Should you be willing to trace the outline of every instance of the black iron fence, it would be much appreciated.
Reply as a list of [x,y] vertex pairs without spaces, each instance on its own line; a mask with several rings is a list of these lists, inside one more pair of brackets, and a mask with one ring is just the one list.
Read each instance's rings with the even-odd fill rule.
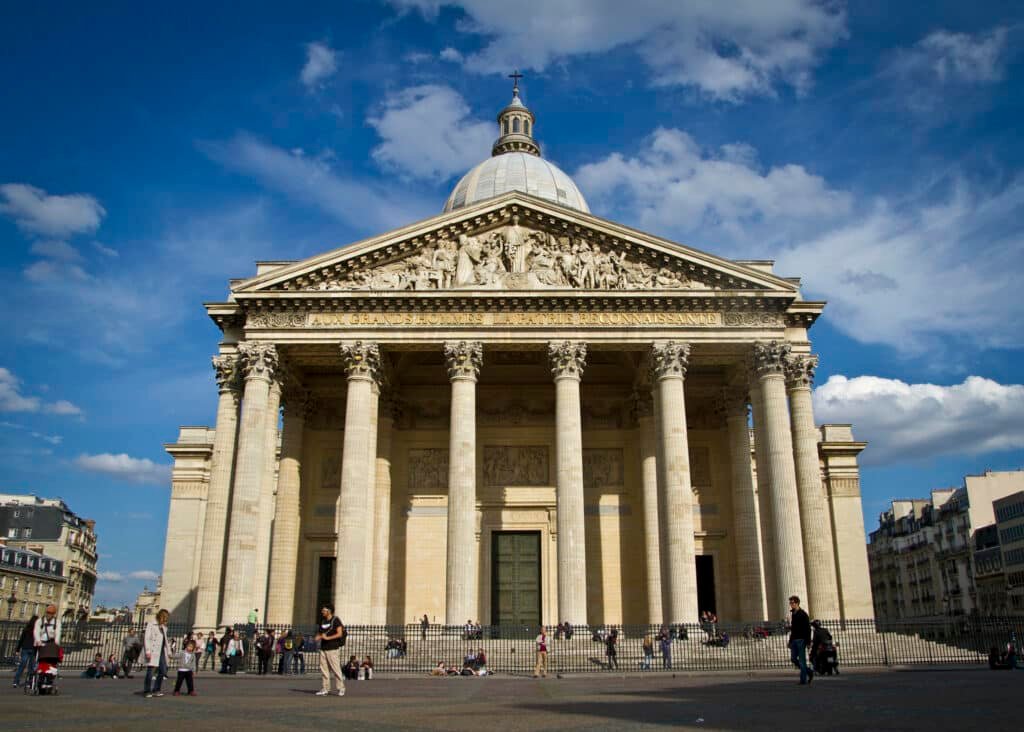
[[[693,624],[669,626],[667,643],[660,638],[661,626],[633,625],[577,626],[567,634],[548,627],[547,673],[746,670],[785,668],[789,667],[788,630],[780,624],[719,623],[713,626]],[[1024,617],[887,622],[871,620],[822,621],[836,643],[840,667],[987,663],[991,646],[1004,650],[1008,642],[1024,637]],[[539,628],[515,626],[484,626],[469,633],[460,626],[350,626],[341,659],[371,657],[376,674],[429,673],[440,663],[461,668],[467,656],[483,652],[488,672],[515,675],[532,674],[537,660],[535,642]],[[122,661],[124,638],[133,630],[141,638],[144,626],[125,624],[90,624],[65,630],[62,640],[65,669],[85,669],[98,654]],[[302,633],[307,640],[289,656],[291,671],[318,673],[319,657],[313,638],[316,628],[269,626],[278,631]],[[0,665],[16,663],[16,648],[24,623],[3,621],[0,625]],[[246,651],[238,670],[255,673],[259,659],[251,629],[239,625]],[[189,628],[172,624],[167,630],[177,653]],[[275,652],[270,663],[271,672],[281,672],[285,654]],[[217,655],[199,662],[220,669],[222,659]],[[615,630],[614,656],[609,654],[607,638]]]

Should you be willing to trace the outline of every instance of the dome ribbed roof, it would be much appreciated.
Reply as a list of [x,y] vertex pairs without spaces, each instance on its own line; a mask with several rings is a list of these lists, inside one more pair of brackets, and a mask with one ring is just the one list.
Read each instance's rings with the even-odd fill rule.
[[469,171],[457,184],[445,204],[443,212],[450,212],[511,191],[520,191],[571,208],[589,213],[588,205],[572,179],[558,167],[534,154],[519,152],[508,152],[486,159]]

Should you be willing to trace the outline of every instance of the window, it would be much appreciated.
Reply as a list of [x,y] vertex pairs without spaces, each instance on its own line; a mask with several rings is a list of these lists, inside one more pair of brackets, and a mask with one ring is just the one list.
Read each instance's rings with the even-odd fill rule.
[[20,516],[20,510],[15,509],[13,512],[13,517],[15,518],[19,518]]
[[34,514],[34,510],[29,508],[26,512],[26,518],[32,518]]
[[13,579],[12,588],[12,592],[16,592],[18,588],[20,580],[19,578],[15,578]]
[[53,597],[54,593],[54,589],[53,585],[47,585],[47,594],[49,597]]
[[508,132],[508,119],[506,118],[502,120],[502,134],[507,136]]
[[32,534],[32,528],[25,528],[23,534],[24,538],[26,539],[31,538]]
[[6,550],[2,552],[2,561],[5,562],[9,562],[11,558],[11,552]]
[[17,539],[19,534],[19,530],[15,527],[8,528],[8,538]]
[[44,585],[41,581],[37,583],[37,590],[38,594],[42,595],[44,590]]
[[526,120],[525,119],[523,125],[524,129],[524,133],[527,135],[531,134],[530,133],[530,122]]
[[28,605],[27,601],[23,601],[22,603],[20,615],[21,618],[25,618],[27,615]]
[[6,587],[6,583],[7,577],[5,576],[0,576],[0,589],[1,589]]
[[520,122],[519,118],[514,118],[513,121],[513,133],[519,133],[520,131]]

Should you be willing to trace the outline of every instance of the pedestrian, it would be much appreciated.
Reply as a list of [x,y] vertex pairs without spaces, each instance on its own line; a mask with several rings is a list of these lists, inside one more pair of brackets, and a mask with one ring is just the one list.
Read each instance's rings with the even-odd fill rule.
[[663,669],[672,669],[671,648],[671,636],[667,628],[663,626],[659,635],[659,644],[662,655]]
[[270,631],[265,631],[257,636],[255,643],[258,659],[258,675],[264,675],[268,673],[269,669],[273,639],[272,635]]
[[424,614],[420,621],[421,631],[421,640],[426,640],[427,634],[429,627],[429,622],[427,614]]
[[640,668],[644,670],[651,670],[654,652],[654,647],[652,638],[650,634],[644,636],[642,643],[642,648],[643,660],[641,661]]
[[605,639],[606,651],[606,656],[608,660],[608,666],[609,670],[614,669],[618,670],[617,655],[618,630],[613,628]]
[[233,675],[237,674],[238,670],[242,663],[245,656],[244,644],[240,634],[237,630],[232,632],[230,639],[228,642],[226,654],[228,662],[228,673]]
[[147,669],[144,684],[144,694],[146,698],[159,697],[163,696],[161,689],[163,679],[167,674],[167,663],[171,656],[169,640],[167,634],[167,623],[169,619],[169,612],[165,609],[160,609],[154,620],[147,623],[144,634],[143,647]]
[[183,682],[186,687],[189,696],[197,696],[194,687],[194,677],[193,670],[195,666],[196,648],[196,641],[191,639],[184,644],[184,649],[179,653],[177,676],[173,693],[174,696],[179,696]]
[[226,625],[224,633],[219,643],[219,655],[221,662],[221,668],[219,673],[226,674],[229,670],[229,659],[227,655],[228,647],[233,636],[233,631]]
[[800,669],[800,685],[810,684],[813,680],[813,670],[809,669],[806,662],[805,651],[811,639],[811,629],[809,617],[805,611],[800,608],[800,598],[795,595],[789,598],[791,618],[791,628],[789,642],[792,664]]
[[345,686],[341,671],[340,658],[340,649],[344,646],[347,633],[341,620],[334,615],[334,604],[326,603],[321,609],[321,619],[315,640],[320,642],[320,663],[322,678],[322,687],[316,696],[328,696],[332,690],[332,680],[337,684],[337,696],[345,696]]
[[258,608],[255,608],[248,613],[246,631],[249,636],[255,635],[256,627],[258,620]]
[[24,626],[16,649],[19,655],[19,661],[13,681],[13,687],[17,688],[20,684],[23,673],[27,672],[26,677],[31,676],[35,669],[36,648],[35,639],[35,629],[36,623],[39,619],[38,615],[33,615]]
[[205,635],[201,632],[195,636],[194,643],[194,651],[193,655],[194,665],[194,670],[197,675],[200,670],[200,665],[205,649]]
[[293,673],[305,675],[304,646],[306,642],[304,635],[300,632],[295,634],[293,645]]
[[536,648],[536,663],[533,678],[546,677],[547,671],[547,662],[548,640],[544,627],[540,625],[539,632],[535,640]]
[[292,669],[295,645],[295,640],[292,629],[288,629],[281,642],[282,650],[282,659],[279,673],[283,675],[292,673]]
[[218,651],[218,641],[213,630],[208,635],[205,642],[205,653],[202,664],[203,671],[209,666],[210,670],[216,670],[216,666]]

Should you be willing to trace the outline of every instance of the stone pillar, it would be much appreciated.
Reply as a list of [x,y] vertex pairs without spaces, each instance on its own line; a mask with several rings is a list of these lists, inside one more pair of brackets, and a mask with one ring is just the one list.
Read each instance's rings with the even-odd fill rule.
[[764,582],[758,524],[757,498],[754,488],[751,460],[751,447],[748,423],[747,395],[745,390],[732,388],[723,393],[723,407],[726,419],[730,453],[733,523],[737,561],[737,582],[740,589],[739,618],[745,621],[758,621],[766,619],[767,608],[764,593]]
[[241,343],[238,348],[242,360],[245,382],[228,534],[221,625],[229,625],[245,622],[248,614],[254,607],[256,572],[257,536],[259,525],[260,492],[264,473],[264,458],[270,387],[278,367],[278,355],[275,345],[266,343]]
[[445,342],[444,351],[451,388],[450,434],[449,445],[449,475],[447,519],[446,608],[446,625],[462,625],[467,619],[478,620],[478,550],[476,538],[476,383],[482,361],[482,344],[478,342]]
[[761,543],[762,571],[764,579],[765,601],[769,619],[777,620],[774,609],[780,605],[776,598],[775,563],[775,546],[772,538],[773,534],[768,482],[768,460],[766,448],[767,442],[767,432],[764,423],[760,384],[751,370],[749,390],[754,423],[754,453],[759,527]]
[[348,383],[340,485],[337,515],[337,556],[334,594],[336,614],[348,625],[368,624],[370,617],[369,598],[362,594],[366,585],[365,549],[369,536],[367,493],[366,485],[372,478],[368,459],[373,408],[372,402],[377,398],[373,390],[380,374],[380,353],[377,344],[359,341],[340,344],[340,348]]
[[284,411],[272,542],[266,619],[269,624],[290,625],[295,622],[294,612],[301,516],[301,466],[306,413],[311,401],[307,390],[291,385],[283,391]]
[[786,344],[773,341],[755,343],[753,357],[753,369],[759,382],[761,414],[755,416],[755,421],[763,421],[765,466],[758,465],[759,485],[767,485],[771,516],[771,535],[764,540],[774,543],[775,585],[775,607],[770,607],[769,612],[774,617],[788,617],[788,596],[797,595],[806,602],[806,575],[791,431],[783,370],[791,348]]
[[279,437],[279,419],[281,399],[281,383],[279,378],[271,381],[267,403],[265,433],[265,445],[263,453],[263,474],[260,491],[256,562],[256,576],[253,599],[254,607],[258,608],[260,619],[266,619],[266,603],[271,551],[272,530],[275,517],[275,510]]
[[231,484],[234,472],[238,426],[240,373],[237,355],[222,355],[212,358],[219,392],[210,479],[201,549],[194,625],[198,629],[209,630],[217,626],[219,619],[220,601]]
[[821,479],[821,468],[818,449],[819,433],[814,421],[811,388],[818,361],[817,356],[793,354],[786,365],[786,374],[792,425],[792,435],[807,582],[807,611],[824,620],[839,620],[840,610],[831,518],[827,497]]
[[586,355],[586,344],[581,342],[563,341],[549,343],[548,352],[556,390],[556,446],[557,562],[558,606],[556,617],[573,625],[582,625],[588,623],[587,608],[585,522],[582,457],[582,421],[580,401],[580,383]]
[[661,550],[664,557],[663,592],[666,596],[665,606],[668,616],[663,619],[667,623],[695,623],[699,614],[698,608],[692,488],[690,474],[684,391],[684,379],[688,364],[690,346],[670,341],[656,343],[652,348],[651,369],[660,424],[659,429],[660,439],[658,459],[664,514],[660,518],[664,528]]
[[397,406],[393,399],[384,399],[378,413],[378,431],[375,480],[374,539],[374,569],[371,592],[372,623],[376,625],[383,625],[387,623],[390,554],[391,482],[391,444]]
[[[372,397],[370,403],[370,415],[369,436],[366,460],[367,479],[365,483],[366,494],[366,522],[367,540],[364,546],[364,560],[365,564],[363,596],[369,606],[371,601],[373,576],[375,572],[374,559],[374,541],[371,533],[375,525],[376,497],[376,467],[378,428],[378,419],[381,391],[380,387],[384,377],[382,372],[372,389]],[[372,611],[372,606],[366,608],[367,623],[371,623]]]
[[645,556],[648,615],[648,624],[659,625],[663,622],[663,609],[658,494],[658,476],[657,453],[658,438],[652,396],[648,394],[636,396],[634,404],[639,431],[642,493],[643,501],[643,526],[645,542]]

